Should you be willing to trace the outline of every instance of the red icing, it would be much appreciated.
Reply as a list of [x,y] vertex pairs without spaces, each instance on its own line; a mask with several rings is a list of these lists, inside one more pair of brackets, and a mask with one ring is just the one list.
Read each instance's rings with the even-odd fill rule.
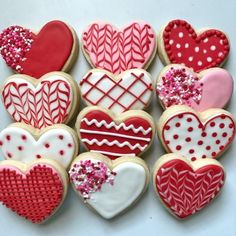
[[155,179],[155,185],[158,193],[161,199],[164,203],[176,216],[180,218],[184,218],[189,216],[195,213],[205,207],[219,192],[224,182],[224,178],[225,178],[223,169],[220,166],[211,164],[211,165],[206,164],[206,165],[200,168],[195,171],[185,162],[178,159],[174,159],[163,164],[158,170]]
[[207,30],[202,33],[198,36],[190,24],[183,20],[173,20],[166,26],[163,32],[163,37],[164,47],[170,63],[182,64],[182,63],[198,72],[205,69],[220,66],[224,62],[227,57],[229,53],[230,47],[229,41],[224,33],[218,30],[214,29]]
[[52,215],[63,199],[64,187],[59,174],[50,166],[43,164],[37,164],[30,169],[26,174],[21,173],[19,170],[14,167],[2,166],[0,168],[0,201],[7,207],[21,216],[26,218],[34,223],[39,223],[47,219],[51,215]]

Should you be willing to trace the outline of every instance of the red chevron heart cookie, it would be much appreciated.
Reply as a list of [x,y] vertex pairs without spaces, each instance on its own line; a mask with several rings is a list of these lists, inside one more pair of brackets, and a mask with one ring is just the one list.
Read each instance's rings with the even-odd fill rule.
[[21,216],[34,223],[40,223],[44,221],[53,214],[54,214],[63,201],[67,192],[67,174],[63,168],[59,167],[57,163],[51,160],[45,160],[42,162],[35,162],[28,166],[19,162],[7,160],[8,161],[2,161],[0,165],[0,201],[7,207]]
[[73,62],[72,58],[76,57],[78,44],[73,31],[66,23],[59,21],[52,21],[45,24],[38,34],[35,34],[28,29],[26,29],[20,26],[11,26],[4,30],[0,35],[0,51],[4,60],[6,61],[7,65],[19,73],[26,74],[35,78],[39,78],[45,74],[54,71],[67,71]]
[[224,169],[217,161],[212,159],[198,160],[198,161],[189,163],[184,157],[178,156],[175,154],[168,154],[161,157],[155,164],[153,178],[154,188],[162,201],[168,209],[172,213],[179,218],[184,218],[194,214],[202,209],[212,201],[218,194],[223,186],[225,179]]
[[230,45],[229,41],[227,37],[223,32],[216,29],[212,29],[201,31],[197,34],[190,24],[183,20],[173,20],[166,25],[160,36],[161,38],[159,46],[160,55],[162,59],[165,64],[183,64],[197,72],[206,69],[214,67],[218,67],[223,64],[227,57],[230,49]]
[[154,125],[152,119],[146,112],[142,111],[130,111],[123,113],[117,117],[109,111],[95,106],[84,108],[79,115],[76,123],[77,131],[84,146],[89,150],[93,152],[97,152],[106,155],[111,159],[115,159],[121,156],[138,156],[146,150],[150,145],[152,141],[155,130]]
[[100,22],[95,22],[97,23],[90,24],[86,29],[83,34],[82,40],[83,46],[83,50],[88,60],[93,67],[108,70],[114,74],[118,74],[124,71],[135,68],[147,68],[149,64],[154,56],[156,49],[156,44],[155,33],[149,24],[142,22],[134,22],[125,27],[120,30],[109,24],[104,23]]

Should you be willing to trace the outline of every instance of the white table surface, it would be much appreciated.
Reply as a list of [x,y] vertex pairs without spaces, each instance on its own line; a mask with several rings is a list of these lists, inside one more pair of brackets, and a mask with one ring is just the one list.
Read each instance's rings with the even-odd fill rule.
[[[106,221],[91,211],[79,200],[74,192],[70,189],[63,205],[55,216],[50,219],[45,225],[34,225],[19,217],[4,207],[0,205],[0,235],[21,236],[51,235],[50,236],[70,235],[98,236],[102,235],[119,236],[131,235],[140,236],[146,235],[169,236],[176,235],[206,236],[217,235],[236,236],[236,230],[236,146],[234,145],[219,159],[225,168],[227,176],[226,183],[220,196],[208,207],[187,220],[180,221],[171,216],[161,204],[155,195],[151,183],[147,192],[138,203],[124,214],[110,221]],[[161,26],[170,20],[176,18],[187,19],[195,28],[208,27],[223,29],[229,36],[232,44],[230,57],[225,67],[236,77],[236,25],[236,0],[230,0],[134,0],[53,0],[1,0],[0,31],[8,26],[15,24],[26,26],[33,29],[38,29],[50,20],[57,19],[63,20],[74,27],[79,37],[86,26],[92,21],[101,20],[109,22],[120,27],[134,20],[143,20],[149,22],[158,33]],[[90,67],[81,53],[71,73],[78,82]],[[150,167],[160,155],[164,152],[155,136],[154,144],[144,157]],[[162,110],[154,97],[149,110],[155,121],[160,117]],[[156,80],[156,77],[163,66],[157,56],[148,70]],[[0,102],[0,130],[6,127],[11,121]],[[6,66],[2,59],[0,59],[0,70],[1,82],[12,73]],[[236,103],[234,95],[227,109],[235,115],[236,111],[235,107]]]

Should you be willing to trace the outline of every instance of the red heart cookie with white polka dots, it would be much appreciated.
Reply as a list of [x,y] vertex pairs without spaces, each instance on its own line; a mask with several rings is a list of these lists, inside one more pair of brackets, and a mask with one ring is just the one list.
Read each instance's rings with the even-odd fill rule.
[[230,45],[229,41],[227,37],[222,31],[215,29],[202,30],[198,33],[194,30],[190,24],[183,20],[173,20],[167,24],[162,31],[159,36],[159,44],[158,46],[160,54],[160,57],[164,64],[183,64],[197,72],[210,68],[214,67],[218,67],[222,65],[225,61],[229,53],[230,49]]
[[233,140],[235,135],[235,123],[232,114],[222,109],[209,109],[203,112],[199,113],[186,106],[172,106],[163,113],[158,123],[159,136],[167,152],[178,153],[193,161],[200,158],[216,158],[223,153]]

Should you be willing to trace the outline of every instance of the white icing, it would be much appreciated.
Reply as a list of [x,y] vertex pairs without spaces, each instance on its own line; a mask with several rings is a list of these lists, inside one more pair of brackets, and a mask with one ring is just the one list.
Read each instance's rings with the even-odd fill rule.
[[198,46],[195,47],[195,52],[199,52],[199,50],[200,50]]
[[189,43],[185,43],[185,48],[189,48]]
[[[9,127],[0,132],[0,140],[2,144],[0,148],[5,158],[24,162],[29,163],[39,158],[35,155],[39,155],[43,158],[47,158],[52,159],[57,161],[61,164],[66,168],[67,168],[75,154],[75,145],[73,137],[70,132],[64,129],[60,128],[55,129],[51,129],[42,134],[38,140],[37,140],[27,131],[22,128],[16,127]],[[10,140],[7,140],[6,135],[10,135]],[[63,139],[59,139],[59,135],[63,135]],[[27,139],[21,139],[23,134]],[[45,147],[45,144],[49,144],[48,148]],[[9,152],[12,156],[9,158],[8,154]],[[63,151],[63,155],[60,154],[60,151]],[[67,147],[69,143],[72,147]],[[22,147],[21,151],[18,147]]]
[[207,57],[207,61],[210,62],[212,62],[212,58],[211,57]]
[[182,46],[180,44],[176,44],[176,48],[180,49],[179,48]]
[[179,32],[178,36],[180,37],[178,38],[183,38],[183,34],[184,36],[183,32]]
[[216,49],[216,46],[214,45],[213,45],[209,48],[213,51],[217,50]]

